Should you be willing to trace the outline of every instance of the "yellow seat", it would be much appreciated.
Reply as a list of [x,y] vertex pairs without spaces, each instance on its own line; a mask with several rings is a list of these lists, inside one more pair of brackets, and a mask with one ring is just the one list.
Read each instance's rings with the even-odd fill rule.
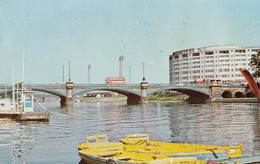
[[147,144],[148,141],[149,143],[149,138],[148,134],[144,133],[141,133],[137,134],[131,134],[126,136],[126,138],[120,139],[120,141],[127,145],[142,145]]
[[119,153],[123,151],[123,144],[120,142],[108,142],[108,140],[107,135],[98,135],[94,136],[86,137],[86,143],[82,144],[78,146],[78,149],[82,149],[86,152],[93,155],[98,156],[108,156],[113,155]]

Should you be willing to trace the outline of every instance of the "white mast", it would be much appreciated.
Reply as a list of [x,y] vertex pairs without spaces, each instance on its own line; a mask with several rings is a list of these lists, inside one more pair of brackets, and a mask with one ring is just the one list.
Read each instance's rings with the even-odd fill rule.
[[24,56],[25,50],[23,48],[23,58],[22,71],[22,85],[21,83],[22,87],[22,93],[23,95],[23,90],[24,76]]
[[16,111],[15,104],[15,98],[14,100],[15,96],[15,92],[14,79],[14,72],[13,63],[12,65],[12,84],[13,88],[12,91],[12,95],[13,109],[15,109]]
[[24,56],[25,50],[23,48],[23,59],[22,72],[22,84],[24,81]]
[[[25,109],[25,101],[24,103],[25,99],[25,98],[23,86],[24,84],[23,85],[24,81],[24,54],[25,50],[23,48],[23,58],[22,71],[22,79],[21,88],[22,86],[21,91],[22,89],[21,96],[21,100],[23,103],[23,109]],[[17,98],[18,100],[18,97]]]

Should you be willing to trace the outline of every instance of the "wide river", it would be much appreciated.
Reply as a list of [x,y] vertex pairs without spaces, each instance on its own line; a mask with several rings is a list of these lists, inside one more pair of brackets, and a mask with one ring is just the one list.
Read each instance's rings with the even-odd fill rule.
[[62,163],[74,164],[80,161],[77,150],[77,145],[84,142],[86,136],[101,134],[106,134],[117,138],[127,134],[148,132],[150,136],[156,137],[165,142],[181,142],[203,144],[237,145],[243,142],[243,153],[260,152],[260,106],[258,109],[258,104],[237,103],[210,103],[197,105],[182,103],[150,103],[143,105],[128,106],[125,102],[98,102],[74,103],[73,108],[61,108],[58,102],[47,102],[43,104],[50,112],[50,123],[31,123],[27,122],[23,123],[16,122],[5,119],[0,119],[0,163],[41,163],[45,164]]

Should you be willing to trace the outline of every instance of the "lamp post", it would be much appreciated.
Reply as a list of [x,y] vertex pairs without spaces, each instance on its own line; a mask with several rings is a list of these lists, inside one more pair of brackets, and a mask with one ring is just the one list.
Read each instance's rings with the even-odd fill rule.
[[143,68],[143,81],[145,81],[145,71],[144,62],[142,62]]
[[91,65],[89,63],[88,68],[88,84],[90,84],[90,71]]
[[119,59],[119,77],[123,77],[123,68],[122,63],[124,60],[124,56],[120,56]]
[[64,64],[63,66],[63,84],[64,82]]
[[70,72],[70,60],[69,63],[69,83],[71,81]]
[[147,101],[147,94],[148,82],[145,82],[145,73],[144,69],[145,71],[144,66],[144,62],[142,62],[143,68],[143,82],[141,82],[141,95],[142,93],[141,99],[141,103],[147,103],[148,99]]
[[131,83],[131,65],[129,65],[129,83]]

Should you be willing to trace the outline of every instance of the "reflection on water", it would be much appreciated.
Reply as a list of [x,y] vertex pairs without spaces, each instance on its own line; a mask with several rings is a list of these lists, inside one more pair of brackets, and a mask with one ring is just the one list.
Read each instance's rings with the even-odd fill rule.
[[256,145],[260,145],[254,143],[256,137],[260,138],[257,129],[259,129],[259,119],[258,121],[259,110],[255,110],[254,107],[246,104],[237,104],[239,105],[229,104],[231,105],[226,104],[224,105],[220,103],[211,103],[213,104],[195,105],[190,105],[189,109],[172,110],[170,115],[172,136],[174,140],[180,141],[184,141],[194,143],[221,144],[235,144],[244,143],[246,150],[254,150]]
[[212,103],[195,105],[182,103],[153,103],[129,106],[124,102],[91,102],[87,103],[76,103],[72,106],[61,108],[58,103],[44,103],[50,113],[50,123],[41,123],[33,122],[19,123],[4,119],[0,119],[0,163],[72,163],[77,163],[80,159],[77,153],[77,146],[79,142],[84,142],[86,136],[101,134],[107,134],[116,137],[121,137],[127,134],[144,132],[159,138],[163,141],[170,142],[181,142],[207,144],[236,145],[243,142],[244,152],[260,151],[260,123],[259,116],[260,109],[257,109],[257,104],[232,104]]

